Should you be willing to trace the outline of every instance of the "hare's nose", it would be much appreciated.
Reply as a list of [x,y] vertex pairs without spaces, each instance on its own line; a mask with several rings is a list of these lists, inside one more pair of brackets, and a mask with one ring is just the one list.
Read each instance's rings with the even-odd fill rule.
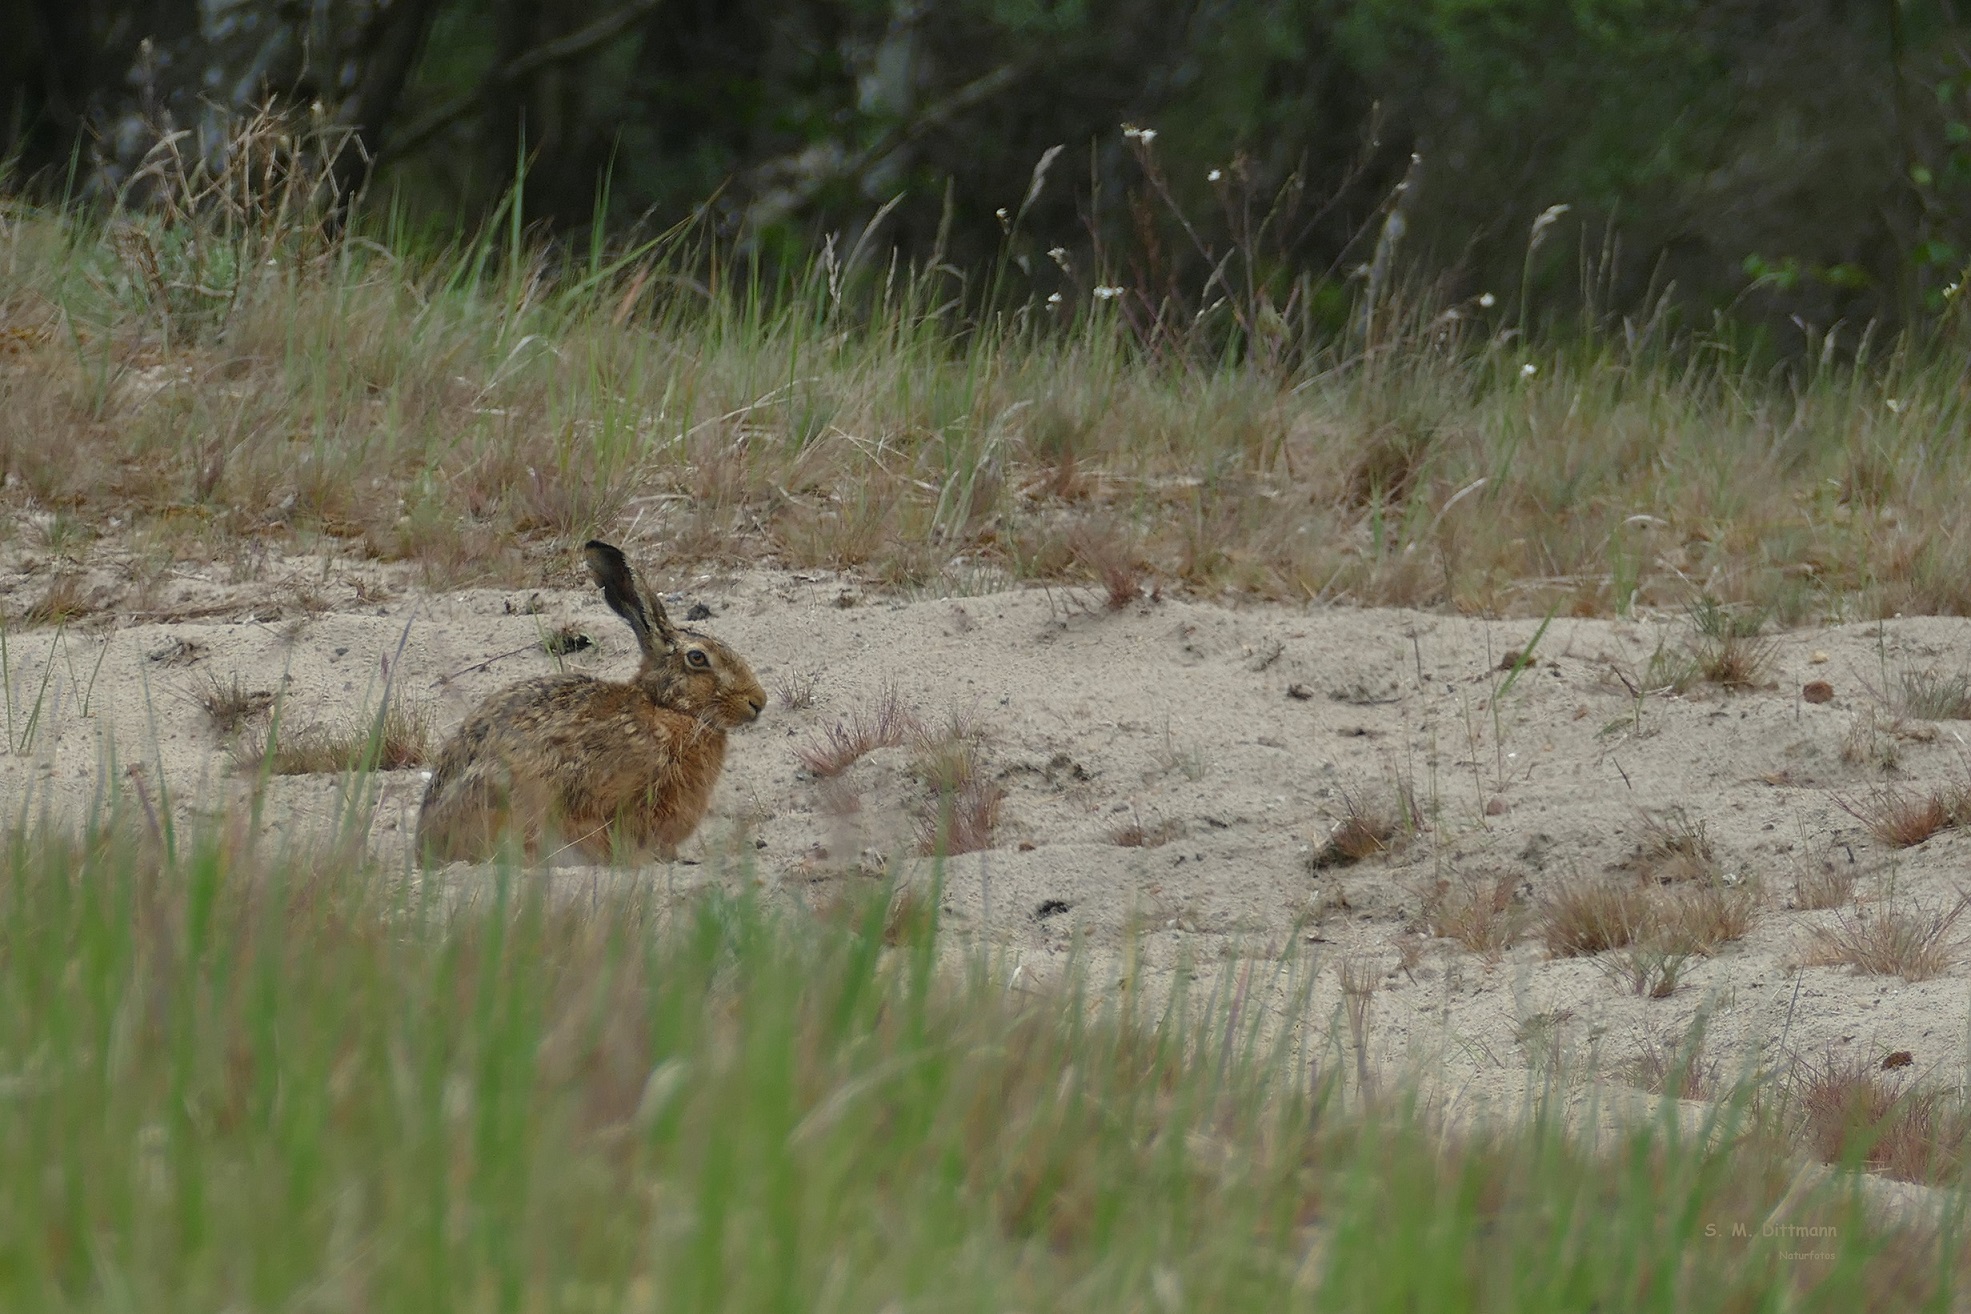
[[756,719],[763,711],[766,704],[766,698],[764,693],[758,694],[749,694],[745,700],[752,713],[752,719]]

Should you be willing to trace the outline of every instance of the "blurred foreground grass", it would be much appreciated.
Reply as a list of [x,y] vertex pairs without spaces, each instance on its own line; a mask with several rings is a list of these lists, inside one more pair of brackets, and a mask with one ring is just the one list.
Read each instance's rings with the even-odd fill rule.
[[[113,816],[80,833],[16,829],[0,862],[0,1307],[23,1310],[1444,1309],[1889,1310],[1949,1307],[1963,1260],[1930,1222],[1876,1222],[1841,1176],[1804,1190],[1785,1137],[1729,1101],[1701,1137],[1659,1122],[1588,1146],[1540,1107],[1493,1131],[1445,1132],[1401,1098],[1360,1099],[1318,1018],[1263,1039],[1245,978],[1199,984],[1154,1015],[1112,992],[1007,988],[990,963],[938,938],[934,899],[876,889],[821,918],[726,892],[671,902],[634,880],[551,893],[538,876],[490,873],[443,891],[337,853],[256,851],[227,829],[171,837]],[[1767,1223],[1830,1231],[1768,1235]]]

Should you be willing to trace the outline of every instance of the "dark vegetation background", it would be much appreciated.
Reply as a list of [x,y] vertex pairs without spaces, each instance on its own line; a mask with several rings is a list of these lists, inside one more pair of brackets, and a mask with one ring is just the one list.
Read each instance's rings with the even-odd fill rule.
[[[1971,39],[1953,4],[1916,0],[488,0],[15,0],[0,8],[0,119],[15,188],[114,199],[164,128],[222,143],[226,119],[271,101],[354,132],[336,173],[345,189],[364,188],[364,213],[442,237],[492,212],[525,161],[522,211],[534,235],[652,234],[695,216],[723,248],[799,264],[836,242],[882,252],[953,269],[1022,296],[1085,296],[1106,279],[1191,314],[1233,286],[1246,311],[1340,323],[1384,236],[1402,238],[1388,254],[1451,299],[1491,292],[1510,307],[1526,292],[1538,323],[1674,309],[1691,326],[1724,312],[1784,348],[1836,323],[1901,325],[1945,310],[1971,245]],[[1061,146],[1029,204],[1037,163]]]

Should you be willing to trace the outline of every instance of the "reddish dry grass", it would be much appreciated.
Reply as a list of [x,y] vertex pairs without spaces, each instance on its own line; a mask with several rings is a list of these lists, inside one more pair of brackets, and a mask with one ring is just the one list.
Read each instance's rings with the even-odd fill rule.
[[1830,1053],[1817,1063],[1797,1061],[1791,1091],[1801,1137],[1816,1157],[1828,1163],[1853,1163],[1898,1179],[1922,1183],[1951,1183],[1962,1178],[1967,1140],[1971,1133],[1971,1115],[1960,1093],[1923,1088],[1900,1076],[1885,1076],[1883,1064],[1858,1055],[1843,1060]]
[[1955,785],[1923,794],[1912,794],[1892,787],[1878,791],[1858,803],[1837,799],[1840,806],[1859,821],[1877,841],[1896,848],[1915,847],[1943,831],[1961,826],[1971,815],[1971,786]]
[[869,707],[856,709],[846,717],[838,719],[801,745],[797,752],[804,768],[817,779],[829,779],[843,774],[864,756],[878,749],[901,746],[917,728],[916,716],[903,704],[894,687],[884,686]]

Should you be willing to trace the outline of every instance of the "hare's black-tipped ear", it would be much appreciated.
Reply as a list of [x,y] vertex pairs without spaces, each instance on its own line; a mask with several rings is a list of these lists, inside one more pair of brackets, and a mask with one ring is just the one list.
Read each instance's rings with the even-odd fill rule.
[[584,557],[607,603],[632,629],[644,654],[653,657],[669,651],[675,644],[675,633],[660,603],[644,594],[622,552],[616,546],[597,540],[591,540],[584,545]]

